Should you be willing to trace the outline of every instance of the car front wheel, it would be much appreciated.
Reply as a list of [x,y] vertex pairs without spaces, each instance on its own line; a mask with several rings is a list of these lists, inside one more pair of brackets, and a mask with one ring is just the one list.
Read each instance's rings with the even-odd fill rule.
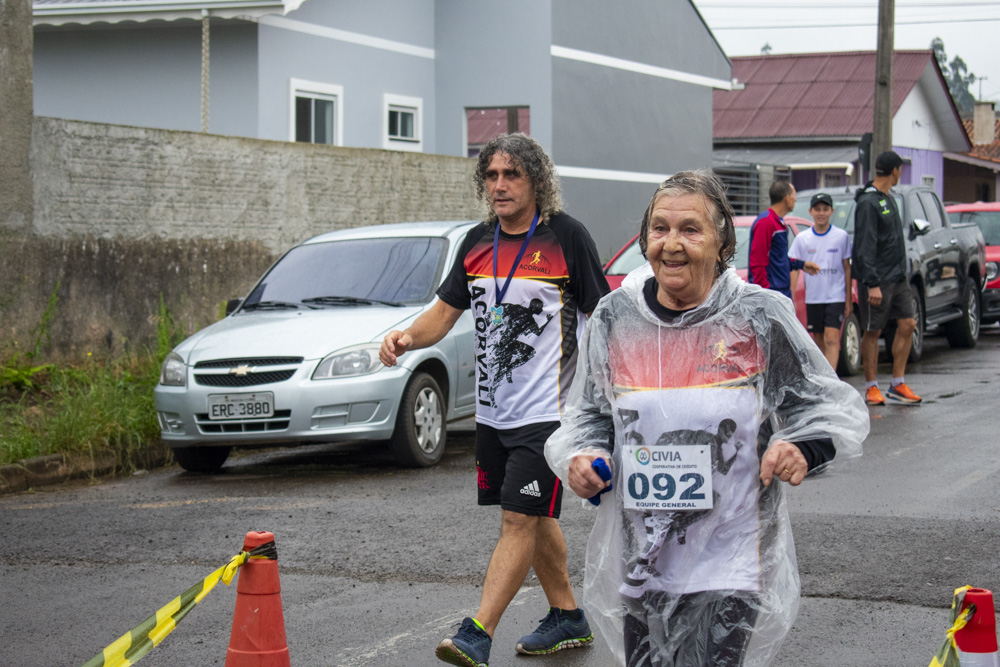
[[976,346],[979,334],[980,322],[980,311],[978,286],[971,280],[966,280],[961,296],[961,317],[945,324],[945,332],[949,345],[954,348],[971,348]]
[[443,395],[438,384],[432,376],[423,372],[416,372],[405,387],[399,408],[394,432],[390,442],[390,446],[397,463],[405,467],[429,467],[438,463],[443,455],[446,437],[445,408]]
[[[920,289],[911,284],[910,289],[916,326],[913,334],[908,361],[915,363],[921,360],[925,325],[925,317],[922,297]],[[887,356],[891,364],[892,356],[892,346],[896,329],[895,321],[891,321],[889,325],[882,331],[886,349]]]
[[842,329],[841,344],[837,372],[842,376],[850,376],[857,375],[860,371],[862,366],[861,347],[861,331],[857,316],[852,312],[844,322]]
[[203,447],[177,447],[172,449],[173,458],[183,469],[192,472],[209,474],[217,472],[222,467],[229,455],[232,448],[231,446],[207,446]]

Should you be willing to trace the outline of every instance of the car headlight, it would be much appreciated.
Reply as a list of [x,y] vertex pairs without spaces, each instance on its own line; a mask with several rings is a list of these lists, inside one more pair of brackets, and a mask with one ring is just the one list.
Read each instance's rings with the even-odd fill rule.
[[174,352],[170,352],[166,357],[161,367],[160,384],[170,386],[186,386],[186,366],[182,358]]
[[321,380],[364,375],[376,372],[383,367],[378,356],[380,344],[366,344],[338,351],[327,356],[318,365],[312,376],[312,380]]
[[986,278],[987,282],[990,282],[997,278],[1000,274],[1000,262],[986,262]]

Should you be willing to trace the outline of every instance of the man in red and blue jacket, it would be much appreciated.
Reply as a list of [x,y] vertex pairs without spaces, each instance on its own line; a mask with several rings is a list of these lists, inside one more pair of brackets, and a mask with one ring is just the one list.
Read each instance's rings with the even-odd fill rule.
[[789,244],[787,230],[783,217],[793,210],[796,202],[796,194],[794,186],[786,179],[778,179],[770,186],[769,195],[771,205],[768,210],[758,215],[750,230],[748,282],[777,291],[791,298],[790,270],[804,270],[811,275],[815,275],[819,268],[815,263],[788,258]]

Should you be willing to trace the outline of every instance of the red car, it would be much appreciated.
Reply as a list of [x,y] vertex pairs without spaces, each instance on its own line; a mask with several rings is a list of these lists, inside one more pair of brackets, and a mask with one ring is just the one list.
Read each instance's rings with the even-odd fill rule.
[[[604,271],[611,289],[617,289],[628,273],[646,262],[640,251],[637,234],[605,265]],[[856,315],[852,313],[842,329],[841,350],[838,371],[841,375],[853,375],[859,373],[861,366],[860,343],[860,328]],[[741,278],[747,280],[748,270],[750,229],[756,216],[735,216],[734,221],[737,242],[733,264]],[[797,317],[805,325],[806,318],[804,281],[800,279],[794,282],[793,300]],[[783,218],[792,235],[796,235],[804,228],[812,226],[812,222],[800,217],[790,215]]]
[[945,207],[952,223],[976,223],[981,230],[986,242],[986,282],[981,301],[981,323],[986,324],[1000,321],[1000,202],[976,202],[978,203],[949,205]]

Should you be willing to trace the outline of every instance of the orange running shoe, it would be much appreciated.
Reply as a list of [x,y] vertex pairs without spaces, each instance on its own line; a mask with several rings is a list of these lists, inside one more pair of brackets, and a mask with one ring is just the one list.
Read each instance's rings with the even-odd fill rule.
[[885,399],[877,386],[871,386],[866,391],[866,402],[870,405],[885,405]]
[[910,404],[916,404],[922,401],[921,397],[917,395],[904,383],[890,387],[887,393],[888,398],[901,403]]

